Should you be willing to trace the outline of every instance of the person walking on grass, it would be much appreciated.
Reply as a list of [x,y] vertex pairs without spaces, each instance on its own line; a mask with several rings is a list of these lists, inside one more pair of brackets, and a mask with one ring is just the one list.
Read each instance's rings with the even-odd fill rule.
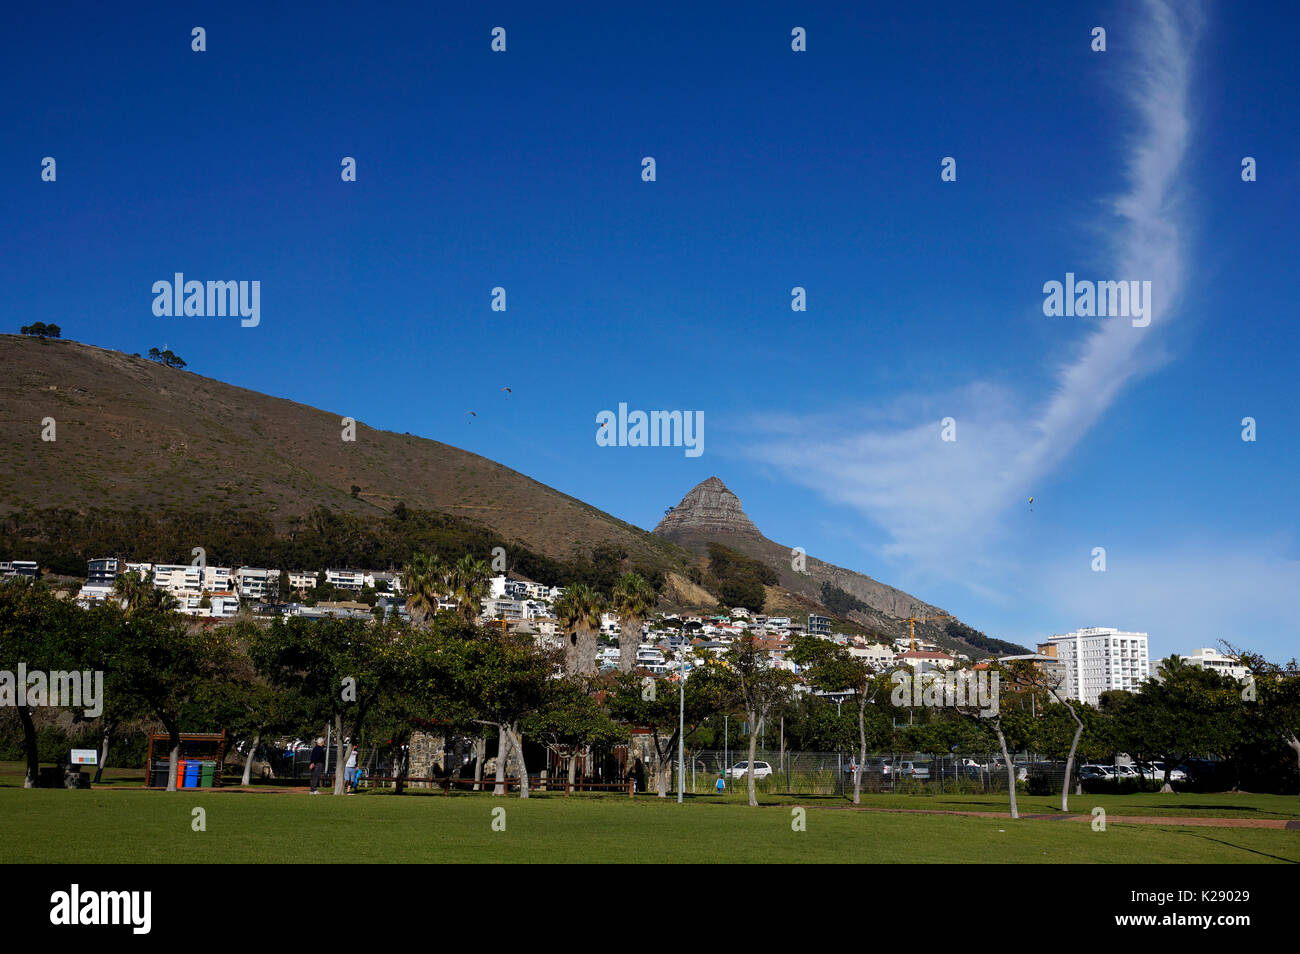
[[326,752],[324,746],[324,739],[319,737],[315,741],[315,745],[311,751],[310,758],[310,795],[318,794],[319,783],[325,767]]
[[345,794],[356,794],[358,756],[359,748],[353,747],[346,762],[345,771]]

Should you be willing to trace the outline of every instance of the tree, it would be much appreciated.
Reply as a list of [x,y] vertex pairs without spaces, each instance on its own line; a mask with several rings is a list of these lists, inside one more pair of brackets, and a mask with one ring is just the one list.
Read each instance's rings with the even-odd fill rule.
[[457,612],[468,622],[473,622],[478,619],[482,609],[482,602],[489,590],[490,568],[486,562],[475,558],[467,552],[453,567],[451,577],[453,598],[457,601]]
[[533,737],[542,739],[566,761],[569,791],[576,783],[577,754],[583,747],[589,751],[592,746],[613,744],[626,739],[626,733],[613,720],[593,692],[594,686],[589,679],[580,676],[547,680],[539,710],[525,718],[523,728]]
[[[330,619],[310,620],[298,617],[276,620],[253,638],[249,653],[258,672],[277,688],[298,688],[315,727],[324,719],[332,722],[337,743],[337,766],[345,765],[366,724],[366,718],[383,697],[395,693],[402,684],[404,668],[412,656],[405,643],[406,628],[399,622],[376,622],[354,619]],[[344,780],[342,771],[335,771],[334,795],[344,794]]]
[[[688,736],[712,715],[728,707],[734,699],[735,684],[724,667],[706,661],[704,665],[696,668],[686,680],[684,690],[668,678],[638,677],[630,673],[618,673],[608,698],[610,716],[631,727],[648,730],[653,747],[656,788],[659,797],[667,798],[670,786],[673,757],[677,747],[683,703],[686,732]],[[678,694],[684,691],[684,701]]]
[[1249,674],[1248,682],[1241,688],[1241,696],[1248,717],[1262,725],[1266,733],[1282,740],[1295,756],[1297,772],[1300,772],[1300,670],[1294,657],[1285,665],[1271,662],[1262,655],[1233,647],[1224,642],[1224,649],[1229,655],[1237,657]]
[[42,322],[37,322],[32,325],[20,327],[20,334],[42,338],[59,338],[61,335],[61,330],[59,326],[55,324],[46,324]]
[[150,349],[147,355],[149,359],[157,362],[167,367],[182,369],[187,366],[185,361],[168,349],[161,351],[155,347]]
[[1054,688],[1050,685],[1057,680],[1055,676],[1047,675],[1044,680],[1057,704],[1049,704],[1039,709],[1034,723],[1031,744],[1034,750],[1051,758],[1065,761],[1066,765],[1062,781],[1061,811],[1068,811],[1069,788],[1073,783],[1076,795],[1081,792],[1081,783],[1074,769],[1077,760],[1101,756],[1102,735],[1100,731],[1098,711],[1082,701],[1068,699],[1057,684]]
[[124,610],[129,614],[140,612],[164,612],[174,610],[178,604],[173,596],[155,585],[152,580],[139,571],[129,571],[118,575],[114,580],[113,592]]
[[[1067,754],[1061,792],[1061,812],[1068,811],[1069,786],[1073,775],[1075,757],[1085,726],[1076,705],[1084,705],[1070,700],[1062,690],[1065,680],[1064,672],[1050,673],[1043,669],[1030,665],[1019,670],[1020,686],[1026,691],[1040,696],[1046,695],[1063,706],[1070,715],[1074,728]],[[1044,719],[1048,714],[1049,704],[1036,709]]]
[[620,578],[613,589],[611,607],[620,619],[620,655],[619,668],[621,672],[632,672],[636,667],[637,654],[640,643],[642,625],[654,610],[658,600],[658,595],[652,586],[639,574],[630,571]]
[[605,601],[590,585],[579,583],[568,587],[560,598],[554,604],[553,608],[566,634],[564,658],[564,671],[570,675],[582,675],[594,673],[596,669],[596,634],[599,630]]
[[747,779],[748,801],[750,806],[757,806],[754,764],[757,752],[758,727],[773,706],[792,690],[796,678],[791,672],[770,666],[767,650],[763,649],[753,635],[748,632],[735,640],[724,658],[734,680],[736,696],[743,706],[749,726],[749,749]]
[[[1028,736],[1032,723],[1024,698],[1015,698],[1038,686],[1034,667],[1028,660],[992,665],[989,672],[999,678],[998,684],[992,688],[993,706],[983,705],[975,697],[979,694],[969,691],[965,692],[966,704],[956,704],[952,707],[955,712],[992,731],[997,740],[1007,775],[1010,815],[1011,819],[1018,819],[1017,787],[1017,772],[1008,741],[1009,736],[1018,744]],[[958,677],[970,680],[976,678],[976,673],[969,671]]]
[[847,649],[817,636],[801,636],[796,638],[788,656],[793,662],[808,669],[809,680],[818,688],[831,693],[850,692],[855,696],[857,703],[858,757],[854,765],[853,779],[854,783],[853,804],[860,805],[861,779],[868,748],[867,721],[867,708],[884,686],[879,669],[863,659],[853,657]]
[[444,630],[437,633],[433,653],[424,657],[427,667],[423,681],[431,709],[440,710],[453,721],[469,720],[497,727],[499,740],[494,794],[505,794],[505,773],[509,752],[513,749],[516,754],[520,773],[520,798],[529,797],[526,765],[523,746],[523,720],[544,709],[555,661],[536,648],[530,637],[481,631],[475,637],[465,638],[464,632]]
[[[47,588],[23,579],[17,579],[0,584],[0,658],[16,669],[19,663],[24,664],[29,673],[44,672],[50,680],[56,671],[80,669],[81,661],[95,659],[85,612],[69,601],[59,599]],[[15,707],[23,732],[23,747],[26,763],[25,788],[35,788],[39,773],[39,756],[36,730],[32,712],[33,706],[45,706],[50,702],[48,691],[38,697],[33,688],[21,687],[24,698],[20,702],[17,685],[0,687],[0,700]]]
[[1141,751],[1159,755],[1164,763],[1163,792],[1173,793],[1170,777],[1172,770],[1189,757],[1224,752],[1234,744],[1241,687],[1234,681],[1216,672],[1187,664],[1182,658],[1175,655],[1164,661],[1156,678],[1145,683],[1136,697],[1137,706],[1130,743]]
[[207,683],[227,677],[234,663],[234,652],[223,631],[190,624],[176,613],[154,609],[125,612],[115,606],[107,605],[92,611],[105,617],[108,625],[100,629],[103,641],[99,649],[106,674],[111,674],[111,683],[160,722],[168,734],[170,752],[167,790],[176,791],[176,770],[179,757],[181,722],[184,710]]
[[435,556],[418,551],[401,571],[401,587],[406,596],[405,606],[413,622],[420,626],[436,615],[440,598],[446,593],[448,573],[447,567]]

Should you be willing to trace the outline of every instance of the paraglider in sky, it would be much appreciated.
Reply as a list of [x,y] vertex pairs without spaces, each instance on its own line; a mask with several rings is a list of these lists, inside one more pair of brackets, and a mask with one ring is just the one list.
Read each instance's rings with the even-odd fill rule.
[[505,392],[508,394],[512,393],[512,389],[509,387],[504,387],[500,388],[500,390]]
[[[472,411],[465,411],[465,415],[472,417],[477,417],[476,412]],[[467,420],[467,424],[472,422]]]
[[1030,512],[1034,511],[1033,510],[1034,497],[1030,496],[1028,499],[1029,507]]

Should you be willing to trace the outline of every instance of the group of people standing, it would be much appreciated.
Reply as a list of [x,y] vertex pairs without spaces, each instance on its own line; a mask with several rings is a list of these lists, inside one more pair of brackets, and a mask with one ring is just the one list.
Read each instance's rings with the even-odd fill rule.
[[[318,737],[310,755],[310,795],[319,794],[319,784],[326,767],[327,755],[324,738]],[[353,746],[345,765],[345,794],[356,794],[360,776],[358,768],[359,756],[359,746]]]

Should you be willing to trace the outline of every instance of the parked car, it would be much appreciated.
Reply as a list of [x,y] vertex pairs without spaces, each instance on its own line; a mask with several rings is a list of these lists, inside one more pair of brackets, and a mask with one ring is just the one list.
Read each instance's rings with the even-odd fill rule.
[[[1028,764],[1021,762],[1014,762],[1015,770],[1015,776],[1018,781],[1025,781],[1028,777]],[[999,759],[992,764],[990,771],[996,774],[1006,774],[1006,765]]]
[[1082,781],[1095,781],[1108,780],[1112,777],[1105,771],[1105,767],[1091,764],[1086,764],[1078,767],[1078,778]]
[[[1187,774],[1183,769],[1176,767],[1171,769],[1169,779],[1171,782],[1178,781],[1182,782],[1187,780]],[[1165,769],[1165,762],[1152,762],[1151,766],[1155,776],[1156,780],[1163,781]]]
[[[761,761],[754,762],[754,779],[761,779],[769,777],[773,774],[773,770],[769,763]],[[736,779],[745,777],[749,769],[749,761],[743,761],[734,764],[728,771],[730,777]]]
[[1116,777],[1121,778],[1138,779],[1139,773],[1134,767],[1125,765],[1126,766],[1115,766]]

